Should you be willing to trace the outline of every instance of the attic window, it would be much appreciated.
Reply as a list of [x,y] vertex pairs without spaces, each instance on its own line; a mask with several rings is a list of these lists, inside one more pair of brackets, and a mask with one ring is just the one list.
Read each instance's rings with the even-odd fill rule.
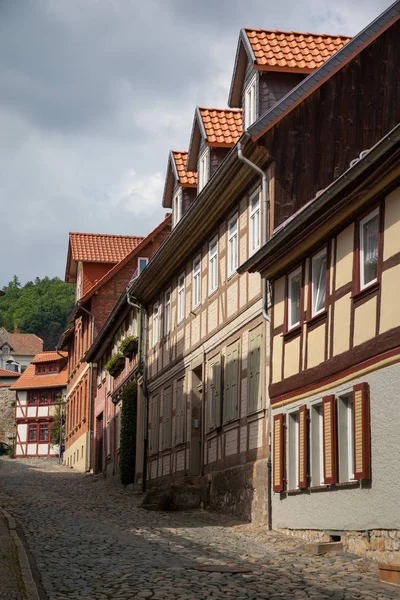
[[180,188],[174,196],[173,201],[173,226],[175,227],[181,218],[182,216],[182,191]]
[[256,92],[257,76],[255,75],[250,82],[245,91],[244,98],[244,125],[246,130],[252,123],[254,123],[257,117]]
[[198,168],[198,194],[204,187],[209,180],[210,170],[210,158],[209,149],[207,148],[202,154],[199,159]]
[[2,349],[2,353],[5,354],[9,354],[10,352],[10,347],[7,345],[3,345]]

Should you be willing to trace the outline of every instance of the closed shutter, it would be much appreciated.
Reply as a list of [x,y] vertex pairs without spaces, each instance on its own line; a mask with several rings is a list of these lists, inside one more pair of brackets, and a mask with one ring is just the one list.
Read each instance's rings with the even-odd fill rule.
[[278,415],[274,415],[273,424],[273,490],[276,492],[280,492],[284,490],[285,449],[284,438],[284,425],[285,415],[280,414]]
[[156,396],[151,399],[151,420],[150,443],[150,452],[154,453],[158,452],[159,425],[158,408],[158,396]]
[[262,337],[262,328],[261,326],[249,332],[249,350],[248,373],[248,412],[253,412],[261,408],[261,361]]
[[184,424],[185,414],[184,410],[183,379],[177,381],[176,388],[176,412],[175,435],[175,443],[178,444],[183,443],[184,439]]
[[220,358],[219,356],[212,359],[209,363],[209,375],[208,379],[209,383],[208,388],[208,429],[213,429],[220,426],[221,422],[221,365]]
[[354,477],[358,480],[367,480],[371,478],[371,443],[370,420],[370,402],[369,385],[365,383],[354,385],[353,392],[353,428],[354,450]]
[[163,405],[163,448],[165,449],[171,447],[171,388],[169,387],[164,390]]
[[226,350],[224,374],[224,389],[223,412],[223,422],[228,422],[232,417],[232,409],[231,405],[232,401],[231,394],[232,375],[231,377],[232,369],[232,347],[233,346],[229,345]]
[[308,484],[308,420],[308,408],[304,405],[299,408],[299,427],[298,444],[299,442],[298,455],[299,458],[298,463],[299,471],[298,476],[299,488],[306,488]]
[[337,480],[337,466],[336,453],[337,443],[336,424],[335,395],[329,395],[324,397],[322,402],[323,416],[323,448],[324,470],[324,484],[334,484]]
[[230,372],[231,378],[231,389],[230,418],[233,419],[237,418],[238,414],[239,380],[239,367],[240,363],[239,359],[240,343],[239,341],[232,345],[232,359]]

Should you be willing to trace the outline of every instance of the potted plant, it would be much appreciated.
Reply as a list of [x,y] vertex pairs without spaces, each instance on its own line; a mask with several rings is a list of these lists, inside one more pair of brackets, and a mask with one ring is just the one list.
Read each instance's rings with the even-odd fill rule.
[[124,340],[122,340],[119,346],[119,352],[124,356],[128,358],[132,357],[132,356],[137,354],[138,350],[138,340],[137,336],[127,336]]
[[121,372],[124,366],[125,362],[125,358],[121,352],[117,352],[114,356],[112,356],[106,364],[104,368],[110,373],[112,377],[118,376]]

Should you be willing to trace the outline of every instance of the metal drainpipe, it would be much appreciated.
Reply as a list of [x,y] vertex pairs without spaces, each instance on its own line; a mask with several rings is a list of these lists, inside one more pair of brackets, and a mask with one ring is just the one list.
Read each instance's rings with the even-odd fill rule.
[[[127,303],[139,311],[141,318],[139,319],[138,330],[138,358],[139,374],[141,374],[143,378],[143,395],[145,408],[144,415],[143,462],[142,485],[142,491],[146,492],[147,474],[147,463],[148,441],[148,430],[149,408],[146,371],[147,341],[147,329],[148,317],[147,312],[142,304],[132,301],[128,291],[127,293]],[[144,326],[142,329],[142,317],[144,321]],[[142,339],[143,341],[143,352],[142,349]]]
[[[268,239],[269,213],[269,209],[268,192],[267,188],[268,184],[267,176],[263,170],[244,156],[243,154],[241,142],[239,140],[237,147],[238,158],[241,161],[260,175],[262,183],[262,216],[263,220],[262,235],[262,244],[265,245]],[[271,452],[271,445],[269,441],[269,454],[267,464],[267,474],[268,480],[267,493],[268,515],[268,528],[272,530],[272,475]],[[262,314],[265,320],[270,324],[270,317],[267,310],[267,279],[262,277]],[[268,432],[270,432],[271,416],[271,407],[269,404],[268,411]]]
[[[86,459],[86,471],[90,471],[91,465],[92,440],[93,434],[92,412],[93,406],[93,361],[90,364],[90,372],[89,395],[89,418],[88,441],[88,447]],[[91,333],[91,346],[94,341],[94,329],[95,319],[94,315],[90,311],[83,307],[79,301],[78,303],[79,307],[87,314],[91,317],[92,322]]]

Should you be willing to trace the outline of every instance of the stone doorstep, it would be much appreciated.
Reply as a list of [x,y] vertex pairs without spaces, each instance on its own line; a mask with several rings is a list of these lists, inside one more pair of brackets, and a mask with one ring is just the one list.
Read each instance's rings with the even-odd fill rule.
[[305,545],[305,550],[310,553],[316,555],[321,555],[327,553],[340,553],[343,549],[343,544],[341,541],[337,542],[329,541],[331,542],[313,542]]
[[379,577],[380,581],[391,585],[400,586],[400,564],[394,565],[396,564],[386,564],[378,563],[379,573]]

